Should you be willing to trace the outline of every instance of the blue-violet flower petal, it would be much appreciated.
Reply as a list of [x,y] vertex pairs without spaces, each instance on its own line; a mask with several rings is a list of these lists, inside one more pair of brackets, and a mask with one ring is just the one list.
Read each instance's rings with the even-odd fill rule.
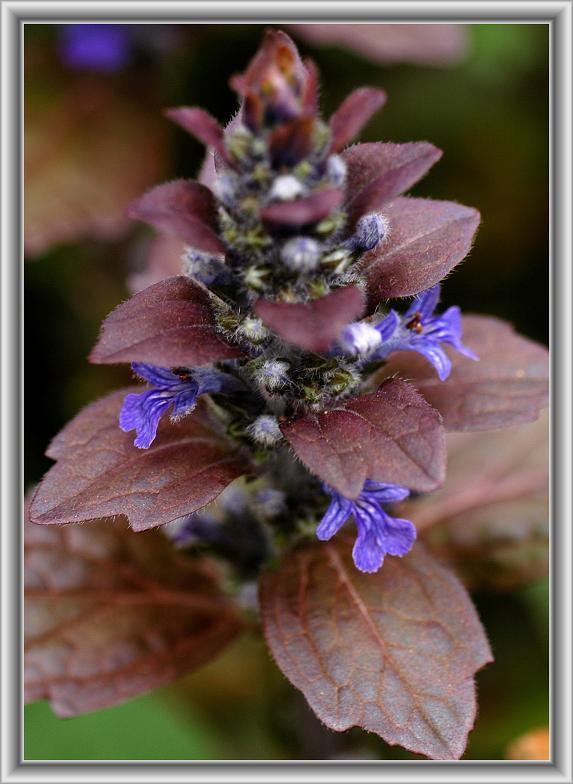
[[325,541],[331,539],[340,529],[351,515],[353,516],[358,532],[357,538],[353,549],[353,560],[359,570],[368,573],[376,572],[382,566],[385,555],[403,556],[409,552],[416,538],[416,527],[408,520],[392,517],[382,508],[381,504],[402,500],[409,495],[409,489],[400,486],[367,480],[359,497],[354,500],[346,498],[325,484],[324,489],[331,497],[331,502],[316,531],[318,539]]

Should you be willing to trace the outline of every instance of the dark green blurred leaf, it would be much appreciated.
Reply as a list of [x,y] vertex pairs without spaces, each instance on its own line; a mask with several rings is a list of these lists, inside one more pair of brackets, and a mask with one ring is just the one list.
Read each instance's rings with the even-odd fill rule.
[[73,760],[216,759],[220,758],[222,751],[218,729],[204,722],[199,713],[189,709],[184,714],[168,705],[156,696],[146,696],[117,707],[64,721],[55,717],[47,703],[41,702],[26,707],[24,714],[25,738],[24,756],[26,760]]

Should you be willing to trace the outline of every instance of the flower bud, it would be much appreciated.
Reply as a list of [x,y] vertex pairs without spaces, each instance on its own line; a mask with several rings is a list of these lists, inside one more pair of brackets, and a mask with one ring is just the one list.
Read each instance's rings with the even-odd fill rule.
[[230,84],[243,98],[243,114],[246,124],[253,130],[257,131],[264,127],[270,127],[301,115],[305,107],[305,100],[309,78],[309,72],[304,66],[294,45],[288,36],[281,31],[269,30],[266,35],[263,45],[251,62],[244,73],[233,77]]
[[325,374],[324,379],[329,393],[336,396],[343,394],[347,394],[350,390],[356,387],[360,380],[360,375],[355,369],[339,367],[332,372]]
[[380,333],[372,325],[362,322],[357,322],[348,325],[343,329],[338,341],[340,346],[345,353],[354,356],[366,356],[376,349],[382,341]]
[[389,227],[388,220],[383,216],[377,213],[371,213],[361,217],[357,223],[354,233],[347,242],[347,246],[351,248],[353,251],[364,252],[372,250],[388,235]]
[[263,343],[269,335],[269,330],[264,325],[261,320],[253,317],[247,317],[242,321],[237,330],[238,335],[255,344]]
[[290,201],[306,194],[306,189],[302,182],[292,175],[279,175],[274,181],[269,192],[270,199],[281,201]]
[[336,187],[341,187],[345,184],[347,172],[347,167],[343,159],[337,155],[330,155],[327,161],[327,175],[332,184]]
[[346,219],[346,214],[341,210],[336,210],[317,224],[314,231],[321,236],[326,238],[330,238],[345,227]]
[[257,369],[254,374],[256,379],[261,386],[269,392],[275,392],[288,384],[289,380],[288,373],[290,366],[288,362],[281,360],[273,359],[264,361]]
[[282,439],[282,434],[279,427],[278,420],[273,415],[261,415],[254,420],[247,428],[247,433],[255,443],[259,444],[266,447],[272,447]]
[[316,269],[320,262],[321,254],[321,245],[315,240],[309,237],[299,236],[291,239],[284,244],[281,250],[281,259],[287,268],[293,272],[301,273],[310,272]]
[[352,252],[347,248],[346,248],[340,246],[322,256],[320,262],[322,267],[327,269],[338,275],[344,272],[346,269],[353,261]]
[[225,265],[223,257],[219,258],[192,248],[186,248],[182,258],[184,275],[190,277],[206,286],[216,284],[225,285],[232,281],[232,274],[228,267]]

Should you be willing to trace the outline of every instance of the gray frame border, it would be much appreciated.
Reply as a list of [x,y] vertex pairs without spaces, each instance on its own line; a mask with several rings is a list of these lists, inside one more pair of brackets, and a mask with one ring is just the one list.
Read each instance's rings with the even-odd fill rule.
[[[73,0],[0,0],[2,53],[2,217],[1,356],[2,378],[1,418],[2,519],[1,542],[2,618],[1,782],[182,782],[186,781],[229,782],[377,782],[383,778],[406,782],[572,782],[572,550],[571,449],[572,352],[571,216],[572,212],[571,163],[572,114],[571,105],[572,0],[440,0],[355,0],[351,3],[290,0],[269,4],[263,0],[197,0],[130,1],[102,0],[78,3]],[[296,21],[463,22],[545,22],[551,26],[551,174],[550,207],[552,405],[552,543],[551,613],[552,763],[391,761],[369,762],[288,762],[202,761],[42,763],[21,761],[21,669],[21,649],[13,643],[21,637],[21,537],[17,522],[21,517],[22,495],[22,332],[22,295],[21,88],[21,33],[24,22],[94,21],[103,19],[129,21],[275,23]]]

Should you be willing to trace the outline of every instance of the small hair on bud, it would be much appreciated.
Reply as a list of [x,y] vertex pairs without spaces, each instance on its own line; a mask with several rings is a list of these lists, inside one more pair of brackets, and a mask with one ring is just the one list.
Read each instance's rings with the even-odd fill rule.
[[279,390],[287,384],[289,380],[288,375],[288,371],[290,367],[289,363],[283,360],[271,359],[263,362],[256,370],[254,374],[255,378],[260,385],[269,392],[273,392]]
[[281,250],[281,260],[290,271],[301,273],[310,272],[316,269],[319,265],[321,257],[322,248],[319,242],[309,237],[299,236],[288,240],[283,246]]
[[347,242],[348,247],[355,251],[364,252],[374,249],[389,233],[389,222],[383,215],[376,213],[370,213],[361,217],[357,223],[354,233]]
[[272,447],[282,439],[282,434],[279,427],[278,420],[273,415],[261,415],[254,420],[247,428],[247,432],[251,439],[256,443],[266,447]]
[[307,190],[301,181],[292,175],[281,175],[276,177],[269,191],[269,198],[273,200],[284,201],[290,201],[306,194]]
[[331,183],[336,187],[341,187],[345,184],[347,173],[347,167],[343,159],[338,155],[330,155],[327,160],[327,176]]
[[361,322],[357,322],[348,325],[343,329],[338,341],[341,348],[345,353],[354,356],[366,356],[376,349],[381,344],[382,340],[379,331],[369,324]]
[[269,330],[264,325],[261,320],[253,317],[246,317],[241,323],[237,329],[237,332],[239,336],[255,344],[259,344],[265,341],[269,335]]

